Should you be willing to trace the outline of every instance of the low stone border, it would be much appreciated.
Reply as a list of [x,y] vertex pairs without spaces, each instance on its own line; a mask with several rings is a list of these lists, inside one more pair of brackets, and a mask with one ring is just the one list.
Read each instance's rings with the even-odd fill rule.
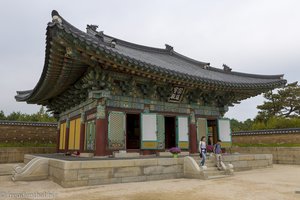
[[25,154],[37,154],[54,153],[56,152],[56,148],[54,147],[1,147],[0,150],[0,163],[17,163],[24,162]]
[[245,154],[272,154],[273,156],[273,163],[276,164],[291,164],[300,165],[300,147],[232,147],[230,148],[226,148],[227,152],[235,153],[236,152]]
[[223,162],[226,164],[232,164],[234,167],[234,171],[241,171],[254,169],[259,168],[272,167],[273,165],[273,158],[272,154],[232,154],[230,155],[224,155],[223,158]]

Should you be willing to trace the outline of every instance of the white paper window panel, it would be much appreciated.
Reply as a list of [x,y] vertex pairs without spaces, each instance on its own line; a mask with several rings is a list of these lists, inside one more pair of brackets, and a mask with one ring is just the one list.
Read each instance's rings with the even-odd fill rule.
[[142,114],[142,141],[156,141],[157,139],[157,134],[156,136],[157,129],[156,114]]
[[186,117],[178,117],[178,140],[181,141],[188,141],[188,118]]
[[219,139],[222,141],[227,142],[231,142],[231,136],[230,125],[230,121],[228,120],[219,120]]

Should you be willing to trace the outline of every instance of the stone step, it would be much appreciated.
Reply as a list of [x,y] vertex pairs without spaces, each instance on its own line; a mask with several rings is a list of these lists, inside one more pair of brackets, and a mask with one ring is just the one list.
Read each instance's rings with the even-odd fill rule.
[[0,172],[0,176],[5,176],[12,175],[12,170],[8,172]]
[[[211,168],[215,168],[215,165],[209,165],[205,164],[206,168],[211,169]],[[198,162],[198,166],[201,167],[203,167],[199,164]]]
[[2,176],[11,175],[13,170],[13,167],[18,164],[20,163],[10,163],[8,164],[0,164],[0,176]]
[[[214,162],[216,160],[211,158],[210,159],[206,158],[206,161],[209,161]],[[199,157],[193,157],[193,159],[197,160],[201,160],[201,158]]]
[[[200,156],[195,156],[191,158],[197,159],[201,159]],[[215,160],[211,157],[206,157],[206,160]]]
[[212,167],[216,167],[215,163],[205,163],[206,166],[212,168]]
[[217,179],[229,177],[229,175],[216,175],[212,176],[210,176],[208,177],[209,181],[211,179]]
[[221,175],[225,175],[225,171],[221,171],[217,170],[218,171],[213,171],[205,170],[204,173],[208,175],[208,177],[212,176]]
[[[215,163],[215,161],[213,160],[205,160],[205,163]],[[201,159],[193,159],[197,162],[198,161],[201,161]]]
[[204,171],[221,171],[217,169],[219,168],[215,167],[206,167],[208,168]]
[[[216,161],[212,160],[207,160],[206,158],[206,162],[210,163],[214,163]],[[196,161],[201,161],[203,159],[193,159]]]
[[[216,166],[214,162],[205,162],[205,165],[208,167],[212,167]],[[200,160],[196,160],[195,159],[196,163],[200,164],[201,161]]]
[[140,157],[140,154],[135,152],[128,152],[124,151],[121,151],[117,152],[113,152],[113,157],[118,158],[136,158]]
[[[214,161],[216,159],[211,157],[206,157],[206,161]],[[199,157],[191,157],[194,158],[196,160],[200,160],[202,159],[198,156]]]
[[0,176],[0,182],[5,181],[10,181],[11,179],[11,175],[2,175],[4,176]]

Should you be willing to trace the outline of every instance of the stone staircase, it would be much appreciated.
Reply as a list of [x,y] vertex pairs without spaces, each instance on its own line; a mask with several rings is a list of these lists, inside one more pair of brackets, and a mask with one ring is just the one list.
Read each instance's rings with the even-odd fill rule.
[[[11,176],[12,174],[13,168],[16,164],[16,163],[9,163],[7,164],[0,164],[0,182],[2,181],[6,181],[11,180]],[[18,164],[20,163],[17,163],[17,165]]]
[[[219,170],[216,165],[215,162],[215,157],[211,156],[207,156],[206,159],[205,166],[208,168],[204,169],[204,174],[207,179],[215,179],[228,177],[231,175],[225,174],[227,173],[223,170]],[[202,167],[200,165],[201,157],[200,159],[199,155],[195,156],[196,155],[192,156],[197,163],[200,167],[201,169]]]
[[12,175],[11,177],[13,181],[28,181],[43,180],[48,178],[49,171],[49,167],[48,164],[49,160],[48,158],[36,157],[34,158],[24,165],[24,164],[14,166],[12,171]]

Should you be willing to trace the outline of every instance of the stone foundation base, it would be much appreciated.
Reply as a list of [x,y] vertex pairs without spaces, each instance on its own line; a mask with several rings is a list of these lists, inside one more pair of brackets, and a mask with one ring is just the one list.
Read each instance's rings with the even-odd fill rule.
[[[191,157],[183,157],[183,156],[176,158],[164,157],[144,158],[141,156],[138,158],[130,158],[108,159],[110,158],[83,160],[66,160],[53,158],[49,158],[49,178],[64,187],[73,187],[118,183],[136,182],[158,180],[181,178],[187,178],[206,179],[205,175],[199,167],[197,162]],[[234,155],[223,155],[223,162],[227,165],[232,163],[234,171],[248,170],[256,168],[268,167],[272,166],[272,154],[249,154],[245,155],[239,154]],[[36,156],[26,155],[25,158],[26,161],[31,159]]]

